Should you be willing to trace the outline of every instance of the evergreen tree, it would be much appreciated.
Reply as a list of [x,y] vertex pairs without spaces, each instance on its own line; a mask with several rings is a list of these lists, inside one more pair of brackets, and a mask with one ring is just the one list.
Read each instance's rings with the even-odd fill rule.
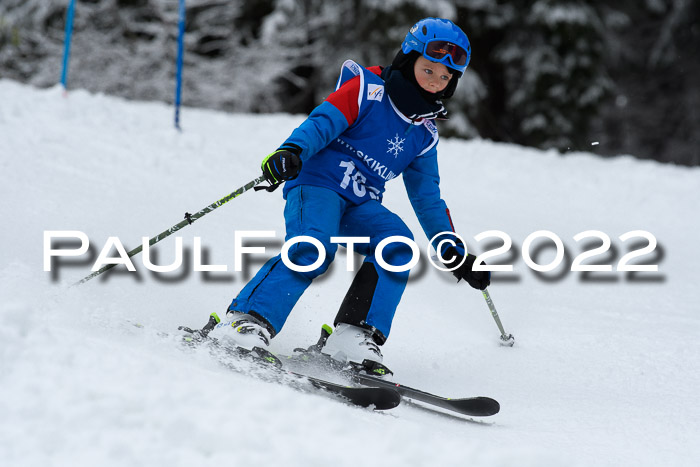
[[604,40],[602,23],[594,9],[580,1],[564,0],[537,0],[528,7],[524,4],[517,8],[520,14],[513,17],[503,42],[497,50],[495,59],[503,65],[504,90],[506,94],[504,126],[517,142],[542,148],[579,149],[590,147],[589,130],[590,122],[596,116],[610,89],[611,85],[604,72],[603,63]]

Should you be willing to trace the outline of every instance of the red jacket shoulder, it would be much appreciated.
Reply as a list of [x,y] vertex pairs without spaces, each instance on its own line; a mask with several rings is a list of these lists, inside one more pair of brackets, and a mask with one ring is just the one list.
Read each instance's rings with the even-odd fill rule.
[[340,111],[345,116],[349,126],[352,125],[357,118],[359,113],[358,98],[360,90],[360,76],[355,76],[342,84],[340,88],[329,95],[326,100]]

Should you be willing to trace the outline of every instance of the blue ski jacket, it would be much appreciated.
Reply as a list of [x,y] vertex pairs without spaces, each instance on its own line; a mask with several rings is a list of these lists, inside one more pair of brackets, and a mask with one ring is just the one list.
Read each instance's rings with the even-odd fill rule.
[[285,197],[291,188],[300,185],[314,185],[334,190],[350,202],[358,204],[373,200],[382,201],[386,183],[401,174],[410,202],[425,233],[429,239],[441,232],[454,232],[448,208],[440,195],[437,155],[438,132],[433,120],[411,121],[398,110],[385,91],[380,67],[365,68],[348,59],[343,65],[335,91],[311,113],[279,148],[301,148],[302,170],[297,178],[286,182],[283,193]]

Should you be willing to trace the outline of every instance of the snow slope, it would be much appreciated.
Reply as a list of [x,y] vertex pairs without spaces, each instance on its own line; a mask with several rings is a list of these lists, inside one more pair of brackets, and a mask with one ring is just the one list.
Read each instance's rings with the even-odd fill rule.
[[[172,109],[158,103],[137,103],[76,91],[64,98],[60,89],[39,90],[0,80],[0,194],[3,224],[0,233],[0,464],[9,466],[214,465],[321,465],[620,466],[700,466],[699,301],[700,170],[643,162],[625,156],[606,161],[587,154],[566,155],[483,141],[441,141],[440,150],[443,193],[459,231],[477,250],[486,247],[472,238],[482,231],[498,229],[512,236],[514,253],[498,257],[514,264],[514,272],[498,274],[490,290],[507,331],[517,336],[515,348],[498,347],[498,332],[480,294],[423,264],[415,270],[383,354],[401,382],[450,396],[490,395],[502,403],[502,413],[488,419],[466,421],[406,406],[381,414],[230,373],[201,352],[183,352],[173,341],[157,336],[156,330],[172,331],[180,324],[202,326],[211,311],[221,312],[264,259],[278,251],[283,237],[282,202],[280,193],[247,193],[176,234],[184,239],[187,266],[171,274],[151,274],[136,256],[137,273],[115,271],[76,288],[67,286],[90,273],[90,258],[63,259],[53,273],[43,271],[43,233],[47,230],[80,230],[90,236],[93,260],[109,236],[117,236],[129,248],[179,222],[183,215],[210,204],[258,175],[259,163],[303,118],[283,115],[231,115],[185,108],[182,134],[172,129]],[[659,264],[658,273],[595,273],[588,277],[562,268],[536,275],[519,255],[526,236],[537,230],[550,230],[563,239],[569,261],[583,250],[572,236],[592,228],[610,235],[615,254],[600,257],[613,267],[630,246],[617,237],[642,228],[658,238],[657,251],[639,260]],[[352,276],[340,251],[333,269],[308,290],[272,347],[282,353],[315,341],[322,322],[331,322]],[[277,238],[241,272],[233,272],[234,230],[276,230]],[[407,220],[423,250],[427,244],[407,201],[401,182],[392,182],[384,202]],[[228,265],[229,272],[192,273],[193,237],[201,237],[207,263]],[[174,259],[175,241],[171,237],[156,246],[159,265]],[[544,265],[555,255],[546,247],[536,259]]]

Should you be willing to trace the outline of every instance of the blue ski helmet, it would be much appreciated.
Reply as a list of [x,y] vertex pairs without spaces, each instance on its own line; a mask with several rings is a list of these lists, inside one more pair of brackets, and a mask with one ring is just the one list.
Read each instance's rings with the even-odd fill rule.
[[471,52],[470,43],[466,35],[459,27],[449,20],[437,18],[426,18],[416,23],[409,31],[402,45],[402,53],[407,54],[414,50],[428,60],[443,64],[448,67],[463,73],[469,64]]

